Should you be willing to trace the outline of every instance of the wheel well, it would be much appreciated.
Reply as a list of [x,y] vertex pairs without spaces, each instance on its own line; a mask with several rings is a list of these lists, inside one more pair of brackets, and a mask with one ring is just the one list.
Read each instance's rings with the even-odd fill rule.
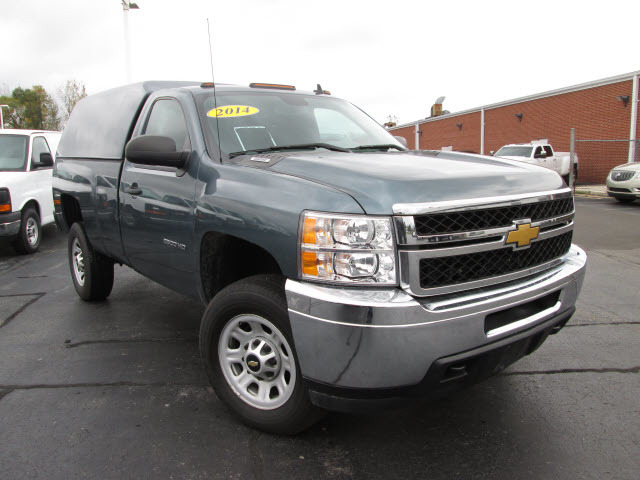
[[37,201],[35,200],[30,200],[22,207],[21,211],[24,212],[27,208],[32,207],[36,210],[36,212],[41,219],[42,217],[40,207]]
[[271,254],[257,245],[234,236],[213,232],[209,232],[202,238],[200,256],[200,271],[203,290],[207,301],[211,300],[219,291],[232,283],[247,277],[260,274],[281,274],[281,270],[277,262]]
[[75,222],[82,221],[82,217],[80,207],[77,199],[72,196],[68,194],[61,194],[61,205],[64,219],[67,224],[69,229]]

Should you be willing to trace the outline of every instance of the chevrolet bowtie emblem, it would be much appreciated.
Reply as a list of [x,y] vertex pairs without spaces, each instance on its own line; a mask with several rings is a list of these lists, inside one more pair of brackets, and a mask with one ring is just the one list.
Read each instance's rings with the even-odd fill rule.
[[258,366],[259,364],[258,362],[251,360],[247,362],[250,367],[254,367],[254,368]]
[[525,223],[516,225],[516,230],[510,231],[507,237],[505,244],[508,245],[512,244],[515,248],[519,248],[529,246],[532,240],[538,238],[539,232],[539,227],[532,227],[530,223]]

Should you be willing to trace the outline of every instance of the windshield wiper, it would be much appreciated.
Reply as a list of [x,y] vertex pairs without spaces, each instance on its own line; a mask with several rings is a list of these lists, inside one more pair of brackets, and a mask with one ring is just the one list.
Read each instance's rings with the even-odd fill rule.
[[397,149],[398,150],[402,151],[406,150],[402,147],[398,145],[394,144],[381,144],[379,145],[364,145],[352,148],[351,149],[352,151],[365,150],[387,150],[393,148]]
[[278,146],[258,149],[252,149],[244,151],[230,153],[229,156],[231,158],[242,155],[254,154],[266,152],[289,150],[301,150],[322,148],[333,151],[350,152],[350,150],[348,149],[325,143],[310,143],[304,144]]

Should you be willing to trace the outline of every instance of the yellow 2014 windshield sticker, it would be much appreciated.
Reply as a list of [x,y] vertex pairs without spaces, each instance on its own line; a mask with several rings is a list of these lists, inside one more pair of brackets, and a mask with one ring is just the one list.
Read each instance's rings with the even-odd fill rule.
[[211,110],[207,112],[207,116],[217,118],[225,118],[245,116],[257,114],[259,111],[259,109],[255,107],[243,105],[227,105],[225,106],[219,107]]

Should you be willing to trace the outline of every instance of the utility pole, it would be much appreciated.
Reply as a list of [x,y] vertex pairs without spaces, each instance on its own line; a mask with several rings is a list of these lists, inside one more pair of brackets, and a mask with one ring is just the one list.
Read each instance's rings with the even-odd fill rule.
[[5,108],[3,107],[9,108],[9,105],[0,105],[0,129],[4,129],[3,114],[2,108]]
[[131,63],[129,30],[128,21],[128,13],[130,9],[139,9],[139,7],[136,3],[125,0],[121,0],[123,11],[124,42],[125,66],[125,77],[126,83],[131,83],[132,80],[131,75]]

